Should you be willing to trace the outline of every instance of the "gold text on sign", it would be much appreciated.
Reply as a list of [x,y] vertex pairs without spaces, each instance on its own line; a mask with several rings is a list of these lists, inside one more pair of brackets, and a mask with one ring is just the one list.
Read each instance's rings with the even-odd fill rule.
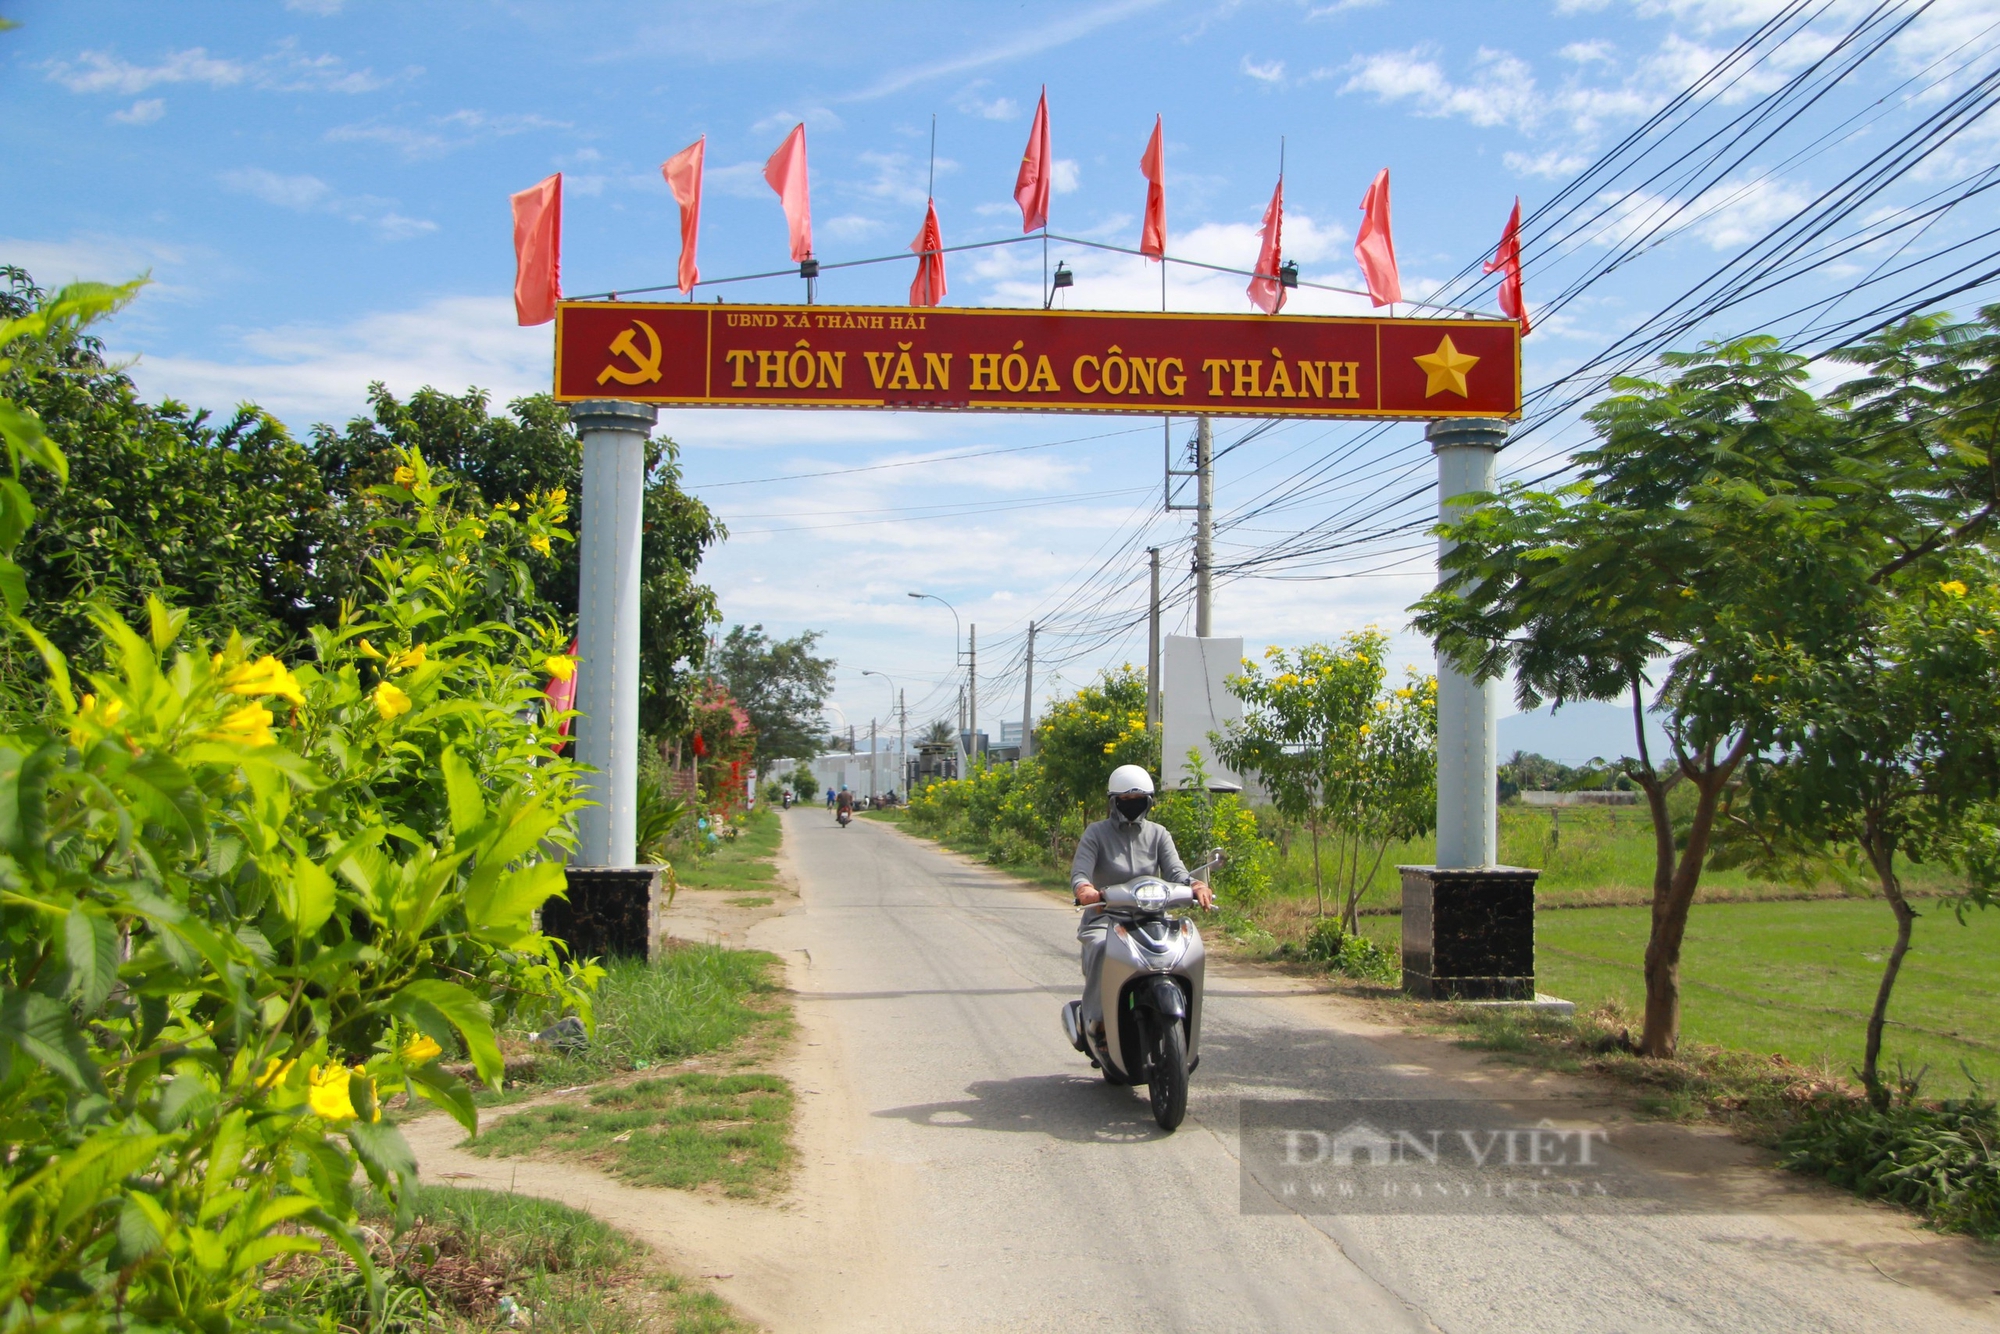
[[624,329],[611,342],[608,349],[609,355],[628,357],[637,369],[628,371],[607,363],[596,379],[600,386],[611,379],[628,386],[660,381],[662,349],[660,338],[653,328],[643,321],[635,319],[632,323],[645,334],[649,344],[648,354],[643,355],[638,351],[632,328]]

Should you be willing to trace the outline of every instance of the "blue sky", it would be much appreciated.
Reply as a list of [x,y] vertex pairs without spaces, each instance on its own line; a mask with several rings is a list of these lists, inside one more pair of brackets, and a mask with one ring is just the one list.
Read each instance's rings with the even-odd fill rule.
[[[785,226],[760,164],[795,122],[808,124],[816,239],[826,261],[901,252],[921,223],[935,115],[935,197],[948,244],[1019,234],[1011,186],[1037,92],[1047,84],[1059,171],[1052,226],[1079,236],[1135,245],[1145,188],[1136,166],[1156,112],[1166,117],[1170,250],[1215,263],[1248,265],[1285,142],[1288,252],[1315,281],[1357,285],[1351,246],[1359,199],[1377,168],[1392,168],[1397,243],[1406,290],[1424,290],[1491,248],[1515,195],[1532,208],[1779,6],[1766,0],[1557,0],[1553,3],[1091,3],[381,4],[352,0],[157,5],[13,0],[0,8],[23,27],[0,38],[0,168],[12,206],[0,228],[0,255],[48,281],[152,273],[154,285],[108,334],[144,389],[220,410],[255,399],[299,429],[358,411],[368,382],[492,390],[496,402],[547,387],[550,332],[513,326],[507,195],[556,169],[565,172],[564,287],[573,293],[671,282],[679,233],[658,164],[702,133],[710,140],[701,265],[707,278],[785,267]],[[1141,632],[1118,629],[1138,600],[1146,544],[1165,546],[1170,586],[1185,582],[1188,516],[1156,514],[1163,444],[1157,419],[679,412],[662,424],[683,446],[689,484],[726,516],[735,535],[707,567],[729,617],[785,633],[818,628],[842,664],[838,711],[859,724],[887,710],[880,670],[908,689],[913,724],[943,712],[953,692],[948,615],[905,591],[936,591],[982,628],[983,719],[1020,716],[1019,643],[1028,618],[1055,616],[1038,695],[1145,653]],[[1418,426],[1399,426],[1357,447],[1352,429],[1294,425],[1262,433],[1219,464],[1225,560],[1428,474]],[[1528,340],[1529,383],[1571,366],[1820,188],[1839,155],[1773,165]],[[1321,639],[1371,622],[1395,632],[1408,661],[1429,664],[1402,611],[1432,578],[1426,541],[1404,534],[1314,582],[1233,579],[1218,596],[1217,629],[1261,643]],[[1945,0],[1900,39],[1879,72],[1814,114],[1829,116],[1992,36],[1994,0]],[[950,257],[951,304],[1022,305],[1039,299],[1040,249],[1024,246]],[[1158,268],[1099,252],[1070,252],[1076,306],[1156,306]],[[829,275],[822,301],[901,302],[914,261]],[[1175,270],[1171,298],[1179,308],[1247,310],[1240,279]],[[730,300],[797,300],[796,278],[727,288]],[[1293,311],[1355,311],[1356,299],[1302,291]],[[1555,458],[1577,437],[1556,432],[1521,467]],[[1301,491],[1295,473],[1324,456],[1335,466]],[[1021,445],[1048,446],[1010,454],[923,461]],[[1825,48],[1808,35],[1789,69]]]

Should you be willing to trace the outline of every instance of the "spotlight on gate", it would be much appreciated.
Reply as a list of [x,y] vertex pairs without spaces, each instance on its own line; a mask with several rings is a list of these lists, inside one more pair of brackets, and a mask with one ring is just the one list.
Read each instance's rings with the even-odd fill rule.
[[1288,289],[1296,289],[1299,282],[1298,268],[1296,262],[1288,260],[1281,265],[1278,271],[1278,276],[1281,286]]
[[1052,290],[1070,288],[1074,286],[1074,274],[1067,268],[1065,263],[1059,261],[1052,277]]
[[820,275],[820,262],[815,258],[810,256],[800,262],[800,276],[805,279],[813,279]]

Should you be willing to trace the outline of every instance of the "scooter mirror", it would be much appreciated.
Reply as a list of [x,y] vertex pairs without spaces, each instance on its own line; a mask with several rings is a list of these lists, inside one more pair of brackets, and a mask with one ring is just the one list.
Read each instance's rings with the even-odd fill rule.
[[1211,867],[1219,868],[1225,865],[1227,861],[1227,856],[1224,850],[1220,848],[1216,848],[1211,851],[1209,859]]

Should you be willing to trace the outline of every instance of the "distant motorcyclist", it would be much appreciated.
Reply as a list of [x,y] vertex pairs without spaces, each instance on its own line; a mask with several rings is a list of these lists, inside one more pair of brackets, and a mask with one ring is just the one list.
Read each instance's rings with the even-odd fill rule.
[[855,796],[843,785],[839,790],[836,802],[836,812],[852,815],[856,807]]
[[1111,810],[1109,817],[1086,827],[1071,864],[1074,901],[1085,909],[1076,937],[1081,943],[1081,965],[1085,981],[1082,1017],[1101,1035],[1102,1021],[1097,965],[1110,924],[1099,907],[1099,884],[1120,884],[1147,875],[1192,888],[1203,907],[1213,906],[1211,887],[1189,874],[1167,829],[1146,819],[1155,797],[1151,775],[1140,765],[1123,765],[1113,770],[1107,784]]
[[837,792],[834,787],[829,786],[826,791],[826,805],[829,812],[833,812],[836,806]]

